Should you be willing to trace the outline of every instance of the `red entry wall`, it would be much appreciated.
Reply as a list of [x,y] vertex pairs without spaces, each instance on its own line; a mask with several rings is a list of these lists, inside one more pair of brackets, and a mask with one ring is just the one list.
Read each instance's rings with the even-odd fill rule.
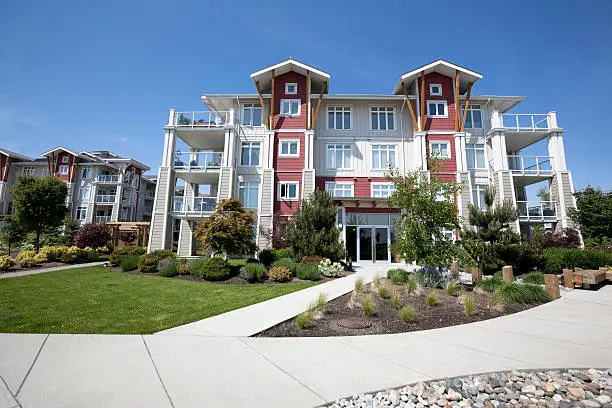
[[[453,78],[434,72],[425,76],[425,113],[427,113],[427,101],[436,100],[442,100],[447,102],[448,118],[430,118],[426,116],[424,126],[424,130],[449,130],[454,131],[456,114],[454,97]],[[430,84],[442,84],[442,96],[430,95]]]

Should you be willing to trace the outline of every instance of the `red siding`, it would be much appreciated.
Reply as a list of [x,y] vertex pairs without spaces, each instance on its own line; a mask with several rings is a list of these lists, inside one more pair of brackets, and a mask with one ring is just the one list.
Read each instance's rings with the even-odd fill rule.
[[[274,193],[274,213],[284,215],[293,214],[298,208],[301,200],[302,178],[302,170],[297,171],[285,172],[275,172]],[[299,182],[298,195],[298,201],[292,201],[278,200],[278,181],[294,181]]]
[[[70,153],[64,152],[58,152],[55,157],[57,162],[55,167],[54,172],[61,180],[65,181],[69,181],[69,176],[71,169],[73,158],[73,157]],[[68,166],[69,174],[65,174],[61,175],[59,173],[59,169],[61,165],[66,165]],[[68,163],[62,163],[63,157],[68,157]]]
[[[455,127],[455,112],[454,97],[453,78],[435,72],[425,76],[425,113],[427,113],[427,101],[432,100],[443,100],[447,102],[448,118],[430,118],[426,116],[424,127],[424,130],[449,130],[454,131]],[[442,84],[442,96],[434,96],[430,95],[430,84]]]
[[[306,77],[292,71],[275,77],[274,82],[274,129],[305,129],[307,125],[306,83]],[[288,117],[280,115],[280,99],[301,99],[300,116],[296,117]],[[297,94],[285,94],[285,83],[297,83]]]
[[373,178],[361,177],[356,178],[350,177],[316,177],[316,187],[321,190],[325,190],[325,183],[330,181],[345,182],[353,182],[354,188],[354,196],[366,198],[367,197],[371,197],[371,184],[374,183],[389,182],[389,180],[383,177],[371,177]]
[[348,207],[345,209],[347,213],[400,213],[400,209],[398,208],[364,208]]
[[[296,170],[303,171],[305,160],[305,140],[304,133],[299,132],[293,133],[275,133],[274,146],[273,167],[277,170]],[[279,157],[280,150],[279,149],[279,142],[284,139],[299,140],[299,158],[291,157],[292,158],[283,157]]]
[[442,165],[440,171],[441,173],[450,172],[456,172],[456,156],[454,134],[428,134],[427,137],[427,143],[434,141],[450,141],[450,159],[442,160]]

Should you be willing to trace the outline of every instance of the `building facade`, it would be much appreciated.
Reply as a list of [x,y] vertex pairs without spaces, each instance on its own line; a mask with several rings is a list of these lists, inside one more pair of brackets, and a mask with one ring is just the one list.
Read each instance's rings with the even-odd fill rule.
[[81,224],[89,222],[134,221],[150,221],[153,206],[155,181],[143,176],[149,167],[131,158],[124,158],[108,151],[75,152],[63,147],[59,147],[41,154],[41,158],[32,158],[12,152],[0,148],[0,219],[11,214],[12,204],[10,189],[20,175],[47,176],[57,176],[68,184],[67,206],[69,211],[68,216],[76,220]]
[[[391,167],[401,174],[411,171],[427,171],[427,154],[435,154],[442,159],[439,178],[461,182],[462,190],[455,200],[463,224],[468,227],[468,204],[483,208],[485,186],[492,185],[496,191],[496,200],[511,200],[521,215],[511,227],[528,238],[532,226],[539,224],[551,230],[572,226],[566,208],[575,206],[571,173],[567,170],[563,142],[563,130],[558,125],[555,111],[544,114],[509,114],[525,97],[478,95],[471,93],[481,74],[442,59],[402,74],[391,94],[329,94],[330,74],[291,59],[250,74],[257,93],[201,96],[207,110],[195,112],[177,112],[171,109],[165,132],[164,152],[158,175],[149,250],[177,248],[180,256],[195,255],[194,229],[197,221],[209,217],[219,199],[239,197],[246,208],[253,210],[257,219],[257,243],[260,248],[270,247],[272,235],[281,228],[283,217],[290,217],[316,188],[330,192],[338,206],[338,223],[350,257],[357,262],[393,262],[390,245],[394,240],[395,220],[400,213],[387,202],[395,187],[386,177]],[[527,199],[528,185],[543,183],[548,186],[549,198],[544,201]],[[547,143],[547,154],[542,156],[527,155],[522,151],[539,143]],[[178,225],[178,242],[172,242]],[[449,236],[455,237],[458,231],[448,231]]]

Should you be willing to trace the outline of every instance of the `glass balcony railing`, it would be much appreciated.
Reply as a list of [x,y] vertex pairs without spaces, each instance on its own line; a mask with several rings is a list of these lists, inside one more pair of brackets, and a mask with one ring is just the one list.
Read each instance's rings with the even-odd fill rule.
[[94,219],[95,222],[99,223],[110,222],[111,220],[111,216],[95,216]]
[[208,152],[176,152],[175,157],[174,168],[178,170],[198,170],[205,171],[211,169],[219,169],[223,162],[223,152]]
[[202,128],[223,128],[228,122],[229,115],[230,113],[226,111],[213,112],[209,111],[196,111],[192,112],[174,112],[174,126],[179,127]]
[[112,204],[116,202],[116,195],[97,195],[95,201],[98,204]]
[[517,201],[517,205],[519,213],[519,219],[522,221],[556,221],[557,217],[556,202],[552,201]]
[[173,201],[172,212],[177,215],[191,215],[195,216],[200,215],[208,215],[215,211],[217,201],[217,197],[196,197],[186,200],[185,197],[178,197],[174,196]]
[[552,166],[552,156],[535,156],[513,155],[508,155],[508,167],[512,172],[513,174],[522,175],[552,175],[553,171]]
[[501,114],[501,121],[504,128],[516,131],[529,131],[546,130],[550,128],[549,118],[550,114]]
[[119,182],[119,175],[97,175],[95,179],[96,182],[101,183],[110,184],[114,184]]

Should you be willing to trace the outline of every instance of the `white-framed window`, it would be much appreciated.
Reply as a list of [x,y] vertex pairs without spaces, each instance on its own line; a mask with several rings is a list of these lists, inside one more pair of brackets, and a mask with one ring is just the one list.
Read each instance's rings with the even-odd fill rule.
[[325,190],[330,196],[335,197],[353,197],[354,184],[347,182],[325,182]]
[[67,156],[63,156],[61,162],[64,163],[68,163],[69,161],[69,157]]
[[327,144],[327,168],[332,169],[351,169],[352,144]]
[[485,190],[488,185],[478,184],[474,184],[472,187],[472,195],[473,205],[478,209],[482,211],[486,210],[485,194]]
[[301,99],[281,99],[280,104],[280,114],[286,116],[300,116],[301,104]]
[[466,149],[467,169],[485,169],[485,144],[466,144]]
[[441,234],[442,234],[445,240],[451,241],[455,241],[455,231],[444,228],[441,229]]
[[81,171],[81,178],[84,179],[88,179],[92,178],[92,168],[90,167],[83,167]]
[[391,196],[395,192],[396,188],[395,184],[389,183],[371,183],[371,196],[374,198],[387,198]]
[[447,101],[441,100],[436,100],[434,101],[427,101],[427,113],[428,117],[437,118],[448,118]]
[[450,142],[446,141],[430,141],[430,151],[432,155],[436,154],[437,158],[444,159],[448,159],[451,157],[450,146]]
[[395,161],[396,153],[396,145],[372,145],[372,169],[377,169],[396,168],[396,159]]
[[260,160],[261,142],[242,142],[241,147],[241,166],[260,166]]
[[[471,105],[473,104],[468,104],[467,114],[466,115],[465,128],[482,128],[482,118],[481,105],[477,104]],[[460,111],[461,117],[463,117],[463,113],[466,105],[462,105]]]
[[262,126],[262,122],[263,114],[262,108],[260,104],[252,103],[245,103],[243,106],[243,125],[248,126]]
[[79,191],[79,199],[84,202],[89,201],[90,195],[90,187],[89,185],[85,185],[81,187]]
[[25,175],[34,175],[35,169],[33,166],[24,166],[22,169],[22,174]]
[[68,170],[68,165],[60,165],[59,168],[59,172],[57,172],[61,175],[67,175],[69,171]]
[[279,142],[279,157],[299,157],[299,140],[283,140],[282,138]]
[[454,197],[453,195],[449,193],[449,194],[438,193],[434,198],[434,201],[438,202],[442,202],[445,201],[451,203],[455,202],[454,201]]
[[76,219],[79,220],[84,220],[86,217],[87,211],[87,207],[85,206],[78,206],[76,212]]
[[442,85],[440,84],[431,84],[429,85],[430,89],[430,95],[437,96],[441,96],[442,94]]
[[328,112],[328,129],[333,130],[351,130],[351,108],[348,106],[330,106],[327,108]]
[[258,209],[259,186],[259,182],[239,182],[239,198],[246,209]]
[[298,200],[299,182],[278,182],[278,200]]
[[286,83],[285,86],[285,94],[297,94],[297,83]]
[[370,107],[371,117],[371,130],[394,130],[394,107],[386,107]]

